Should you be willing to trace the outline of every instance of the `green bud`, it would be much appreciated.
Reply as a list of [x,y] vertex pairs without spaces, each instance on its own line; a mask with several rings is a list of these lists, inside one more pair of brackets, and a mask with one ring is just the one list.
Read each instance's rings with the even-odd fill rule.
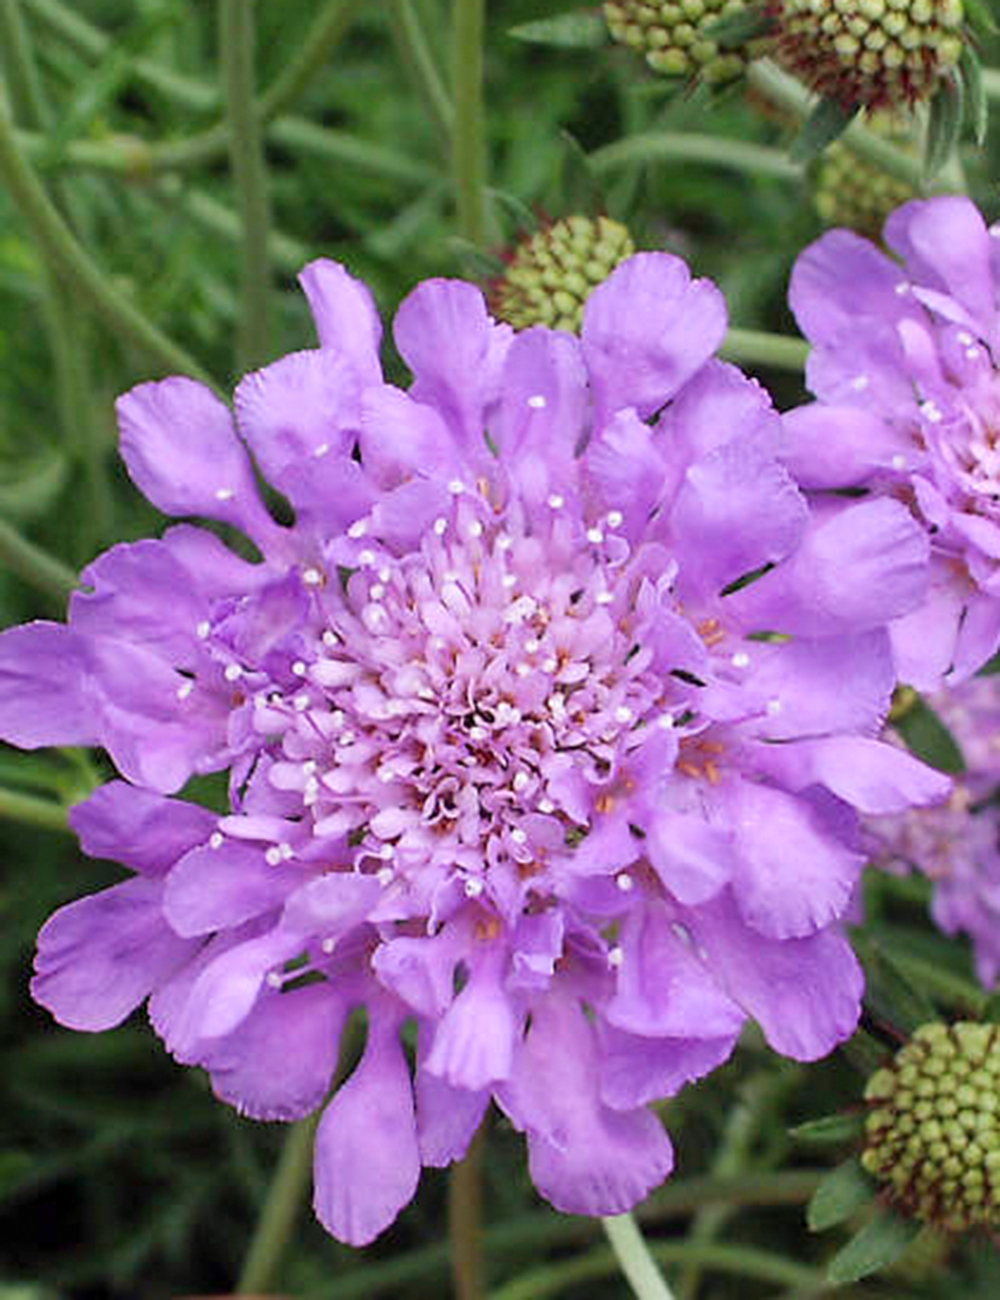
[[644,52],[648,63],[655,71],[671,76],[692,77],[696,75],[713,84],[729,81],[741,74],[751,53],[750,48],[722,49],[705,33],[713,24],[748,7],[748,0],[681,0],[677,3],[658,3],[654,0],[607,0],[602,7],[612,38]]
[[[819,160],[812,175],[814,205],[826,225],[847,227],[873,239],[878,239],[885,221],[891,211],[917,194],[913,187],[881,170],[876,164],[855,154],[845,141],[838,141],[829,147]],[[866,126],[917,157],[917,146],[892,118],[877,114],[867,118]],[[900,718],[914,705],[917,697],[905,694],[905,687],[894,706],[895,716]],[[907,1080],[907,1086],[915,1086],[916,1074]]]
[[[871,1107],[866,1122],[866,1145],[861,1157],[862,1166],[883,1185],[899,1210],[947,1233],[1000,1225],[1000,1121],[995,1100],[1000,1083],[1000,1026],[957,1023],[921,1025],[889,1066],[873,1073],[864,1094]],[[908,1086],[915,1075],[916,1088]]]

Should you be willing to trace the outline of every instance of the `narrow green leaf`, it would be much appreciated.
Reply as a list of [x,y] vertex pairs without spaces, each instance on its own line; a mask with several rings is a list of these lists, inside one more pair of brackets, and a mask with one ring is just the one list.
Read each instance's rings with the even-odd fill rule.
[[562,211],[596,216],[606,211],[606,204],[603,186],[586,152],[572,133],[565,129],[560,131],[561,150],[559,180],[559,198]]
[[774,21],[763,6],[752,5],[725,16],[703,28],[701,34],[706,39],[711,40],[724,49],[738,48],[757,38],[767,35],[774,27]]
[[794,1141],[817,1146],[838,1145],[857,1140],[863,1135],[865,1119],[862,1113],[826,1116],[797,1125],[789,1130],[789,1135]]
[[530,43],[562,48],[595,49],[607,43],[608,37],[606,25],[601,17],[591,12],[573,11],[550,18],[533,21],[510,28],[508,34],[516,39]]
[[893,1264],[902,1256],[920,1231],[921,1224],[914,1220],[905,1219],[893,1212],[880,1212],[831,1260],[827,1272],[828,1279],[835,1284],[852,1283]]
[[961,129],[964,112],[964,95],[961,81],[956,78],[942,81],[931,101],[925,141],[924,162],[924,172],[926,179],[935,176],[950,158],[957,144]]
[[803,125],[790,150],[790,156],[793,162],[807,163],[816,157],[842,134],[858,112],[857,104],[846,110],[837,100],[822,98]]
[[965,771],[964,758],[951,732],[934,711],[922,698],[918,697],[894,720],[893,725],[902,737],[908,747],[915,755],[943,772],[958,773]]
[[987,0],[964,0],[963,8],[966,20],[975,33],[985,35],[996,35],[1000,30]]
[[855,945],[866,972],[865,1007],[876,1020],[893,1027],[908,1036],[921,1025],[938,1019],[938,1013],[928,998],[909,981],[888,957],[882,947],[862,936],[855,935]]
[[873,1202],[875,1194],[875,1183],[864,1171],[856,1156],[838,1166],[822,1180],[807,1206],[807,1225],[812,1232],[820,1232],[843,1222],[865,1206]]
[[966,115],[976,144],[981,147],[985,141],[988,124],[988,101],[984,90],[981,65],[977,52],[968,44],[964,44],[959,69],[965,93]]

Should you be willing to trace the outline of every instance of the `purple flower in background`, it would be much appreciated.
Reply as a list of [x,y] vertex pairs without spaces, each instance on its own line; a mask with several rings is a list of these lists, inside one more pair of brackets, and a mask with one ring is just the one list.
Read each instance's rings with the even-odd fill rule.
[[931,911],[935,923],[947,934],[965,933],[971,937],[977,974],[984,987],[991,988],[1000,974],[1000,804],[994,801],[1000,784],[1000,677],[974,678],[927,701],[950,731],[964,758],[965,769],[956,779],[949,801],[938,807],[911,810],[901,815],[871,819],[870,827],[877,840],[876,864],[891,869],[918,869],[934,883]]
[[[66,1026],[96,1031],[118,1023],[148,995],[152,1022],[178,1060],[205,1067],[217,1094],[254,1118],[292,1120],[316,1110],[329,1092],[344,1018],[364,1006],[369,1029],[361,1062],[326,1107],[315,1142],[316,1213],[331,1232],[352,1244],[371,1241],[414,1195],[421,1165],[444,1165],[461,1156],[492,1098],[527,1139],[533,1181],[559,1209],[593,1215],[625,1211],[670,1173],[671,1144],[648,1105],[724,1062],[749,1016],[778,1052],[813,1060],[853,1032],[862,977],[839,925],[864,859],[858,813],[889,813],[944,797],[949,782],[877,737],[895,681],[885,621],[915,608],[926,588],[927,538],[901,503],[883,499],[811,511],[777,456],[781,425],[761,388],[711,356],[727,329],[721,294],[668,254],[643,254],[624,263],[588,300],[582,336],[496,325],[472,285],[425,282],[399,308],[394,338],[415,379],[407,392],[382,381],[379,321],[367,290],[332,262],[312,263],[302,277],[322,342],[244,378],[231,412],[205,388],[181,377],[140,386],[119,401],[122,453],[134,481],[163,512],[214,519],[243,531],[262,557],[249,564],[203,528],[181,523],[159,539],[114,547],[86,569],[66,626],[36,622],[0,636],[0,733],[17,745],[103,745],[122,774],[72,812],[85,851],[132,867],[135,878],[59,910],[41,932],[33,993]],[[231,811],[222,818],[172,795],[194,774],[228,769]],[[278,526],[257,493],[251,459],[295,511],[294,527]],[[412,1068],[399,1036],[407,1021],[417,1028]]]
[[786,462],[802,486],[815,490],[857,488],[906,502],[932,540],[931,590],[924,605],[894,622],[891,629],[899,676],[922,690],[939,688],[946,673],[952,683],[973,674],[1000,646],[1000,414],[998,282],[1000,225],[988,229],[974,204],[962,197],[941,197],[905,204],[888,218],[884,238],[898,262],[849,231],[835,230],[822,237],[799,257],[792,275],[790,301],[800,326],[814,346],[807,369],[809,385],[819,400],[786,416]]

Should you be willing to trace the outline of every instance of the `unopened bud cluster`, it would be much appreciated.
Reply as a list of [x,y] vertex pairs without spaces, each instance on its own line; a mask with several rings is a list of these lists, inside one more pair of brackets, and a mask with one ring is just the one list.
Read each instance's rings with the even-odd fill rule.
[[898,106],[929,98],[942,78],[958,65],[963,48],[962,25],[964,16],[962,0],[779,0],[776,12],[778,58],[816,92],[847,106]]
[[741,74],[746,61],[742,52],[733,49],[723,50],[706,33],[715,22],[746,9],[746,0],[675,0],[665,3],[654,0],[607,0],[603,8],[612,38],[644,54],[648,63],[655,71],[672,76],[691,77],[698,75],[711,84],[734,79]]
[[[895,208],[917,196],[913,186],[885,171],[876,164],[854,152],[846,142],[838,141],[827,148],[818,162],[813,179],[813,199],[817,212],[824,223],[831,226],[846,227],[875,240],[879,239],[886,219]],[[886,124],[877,115],[865,124],[905,152],[917,153],[909,140]]]
[[573,332],[581,330],[584,304],[594,288],[605,280],[616,266],[636,251],[627,227],[609,218],[574,215],[550,224],[527,237],[515,248],[503,273],[494,281],[491,291],[492,309],[495,316],[518,329],[541,325]]
[[1000,1026],[962,1022],[951,1025],[936,1023],[921,1026],[888,1067],[878,1070],[869,1080],[864,1097],[871,1107],[866,1123],[866,1148],[861,1157],[865,1169],[884,1185],[899,1208],[926,1223],[953,1232],[1000,1222]]

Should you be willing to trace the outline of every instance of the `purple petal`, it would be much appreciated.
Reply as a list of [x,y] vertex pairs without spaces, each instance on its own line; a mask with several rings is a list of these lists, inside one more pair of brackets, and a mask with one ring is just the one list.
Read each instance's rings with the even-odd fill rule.
[[645,533],[650,516],[662,493],[666,472],[665,461],[654,434],[631,408],[617,412],[590,442],[582,458],[581,467],[597,500],[599,512],[614,509],[624,516],[624,532],[632,540],[639,539]]
[[494,962],[485,962],[474,974],[438,1023],[424,1068],[456,1087],[477,1091],[509,1076],[516,1038],[520,1027],[520,1017],[503,987]]
[[617,1110],[629,1110],[675,1094],[685,1085],[705,1076],[724,1063],[730,1056],[738,1040],[738,1032],[715,1038],[668,1038],[656,1039],[627,1033],[609,1026],[602,1026],[600,1032],[601,1098],[606,1105]]
[[996,651],[1000,645],[1000,600],[995,596],[976,595],[969,600],[959,629],[952,668],[947,679],[953,685],[974,674]]
[[197,949],[197,943],[177,937],[163,919],[160,904],[162,886],[157,880],[133,879],[60,908],[46,923],[39,935],[32,994],[62,1024],[77,1030],[100,1031],[121,1023],[153,990]]
[[908,272],[923,285],[944,290],[966,308],[990,336],[995,329],[995,289],[991,263],[991,240],[983,219],[975,205],[964,196],[944,195],[924,201],[916,200],[903,205],[890,214],[884,231],[886,244],[906,261]]
[[267,864],[263,847],[226,839],[217,849],[207,846],[194,848],[179,860],[166,878],[163,900],[164,916],[179,935],[193,936],[232,927],[281,905],[302,881],[299,872],[287,863],[274,866]]
[[277,529],[260,500],[249,459],[236,435],[230,411],[206,386],[184,377],[175,377],[139,385],[118,399],[116,406],[121,434],[120,449],[133,481],[152,503],[168,515],[195,515],[227,522],[243,530],[263,546],[274,539]]
[[100,742],[100,717],[96,702],[96,692],[90,680],[87,641],[65,625],[35,621],[0,633],[0,737],[12,744],[29,749],[52,745],[94,745]]
[[289,899],[285,909],[282,924],[291,930],[306,934],[317,934],[333,937],[343,933],[365,919],[378,902],[383,889],[376,877],[344,872],[331,871],[299,888]]
[[69,813],[70,824],[79,837],[83,851],[90,856],[119,862],[148,876],[162,876],[190,849],[206,840],[215,828],[218,817],[206,808],[186,801],[170,799],[153,792],[137,788],[123,781],[112,781],[100,787],[86,800],[74,806]]
[[364,394],[361,445],[364,467],[382,488],[396,487],[414,474],[448,481],[459,477],[465,468],[458,445],[441,416],[432,407],[412,400],[407,393],[388,385],[370,389]]
[[640,253],[623,262],[591,293],[584,310],[582,345],[595,397],[595,427],[599,429],[616,410],[633,406],[644,419],[665,405],[713,354],[726,334],[727,318],[724,300],[718,288],[708,280],[692,280],[684,261],[667,253]]
[[930,588],[927,598],[918,608],[894,620],[888,627],[898,679],[922,691],[941,690],[944,676],[954,662],[957,642],[965,607],[964,583],[957,583],[950,562],[938,563],[932,555]]
[[236,1031],[213,1046],[202,1062],[210,1074],[214,1093],[243,1114],[258,1120],[293,1121],[313,1112],[323,1101],[330,1088],[339,1053],[340,1034],[349,1008],[329,983],[300,988],[287,993],[274,992],[263,996]]
[[861,812],[875,814],[902,812],[912,806],[925,806],[943,801],[951,791],[952,783],[949,778],[893,745],[862,737],[834,736],[825,739],[807,740],[780,746],[762,746],[759,751],[761,763],[790,790],[797,791],[814,784],[821,785]]
[[851,852],[835,839],[833,828],[824,822],[818,808],[801,799],[762,785],[741,781],[735,785],[734,813],[735,843],[740,865],[733,882],[733,893],[744,921],[764,935],[778,939],[802,937],[843,916],[865,860],[863,854]]
[[839,229],[827,233],[807,248],[797,259],[790,278],[789,302],[801,330],[813,343],[837,345],[859,328],[859,318],[871,317],[892,324],[907,317],[920,314],[908,294],[897,292],[897,286],[906,281],[905,272],[870,242],[851,232]]
[[337,1238],[357,1247],[369,1243],[388,1227],[416,1192],[420,1171],[412,1087],[405,1056],[398,1040],[396,1023],[384,1024],[375,1019],[370,1026],[368,1042],[361,1063],[327,1108],[316,1135],[314,1209],[322,1225]]
[[451,1003],[454,995],[454,973],[468,943],[468,935],[454,926],[445,926],[437,935],[429,937],[396,937],[381,943],[372,957],[373,969],[380,983],[421,1015],[433,1019],[440,1017]]
[[670,895],[686,905],[695,905],[711,897],[729,881],[736,865],[731,837],[728,831],[709,824],[700,813],[691,814],[679,813],[659,803],[642,822],[646,834],[645,847],[651,864]]
[[799,1060],[813,1060],[824,1056],[853,1033],[859,1017],[864,978],[849,943],[837,929],[829,929],[807,938],[778,940],[765,938],[742,922],[732,899],[724,895],[688,914],[687,921],[727,990],[759,1023],[769,1044],[777,1051]]
[[783,416],[783,436],[781,458],[801,487],[809,489],[835,489],[864,484],[876,470],[886,470],[892,467],[893,459],[908,450],[907,442],[890,422],[865,409],[814,402],[792,410]]
[[379,383],[382,377],[379,356],[382,328],[377,307],[368,286],[353,277],[339,264],[327,259],[318,259],[306,265],[298,278],[308,300],[322,347],[348,359],[363,383]]
[[490,1099],[490,1089],[475,1091],[454,1087],[425,1068],[421,1061],[418,1065],[415,1082],[417,1131],[421,1160],[425,1166],[442,1168],[463,1157],[483,1118]]

